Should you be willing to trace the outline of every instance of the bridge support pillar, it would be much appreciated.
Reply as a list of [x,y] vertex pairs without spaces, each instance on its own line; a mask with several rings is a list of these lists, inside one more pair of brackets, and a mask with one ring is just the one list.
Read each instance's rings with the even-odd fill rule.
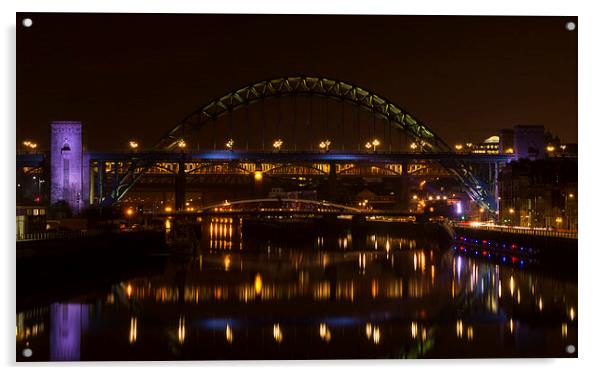
[[105,161],[98,161],[97,166],[97,173],[98,173],[96,181],[97,185],[96,192],[98,199],[97,203],[100,205],[103,200],[104,196],[104,185],[105,177],[106,165]]
[[181,211],[185,209],[186,182],[185,164],[183,161],[178,163],[178,173],[176,177],[175,188],[175,211]]
[[408,165],[404,163],[402,175],[397,178],[395,183],[396,197],[396,205],[399,210],[406,212],[409,210],[409,199],[410,181],[410,177],[407,173],[407,169]]
[[257,163],[259,164],[256,164],[255,169],[253,176],[253,193],[255,198],[259,198],[263,197],[263,185],[264,173],[263,173],[261,164]]
[[65,201],[74,213],[79,214],[81,209],[85,208],[87,203],[85,199],[87,195],[86,189],[89,177],[87,174],[88,170],[84,166],[85,161],[82,144],[82,126],[81,122],[75,121],[55,121],[51,123],[50,168],[50,203],[53,204],[59,201]]
[[336,167],[336,163],[333,162],[329,163],[328,187],[328,200],[333,202],[336,201],[337,195],[337,182]]

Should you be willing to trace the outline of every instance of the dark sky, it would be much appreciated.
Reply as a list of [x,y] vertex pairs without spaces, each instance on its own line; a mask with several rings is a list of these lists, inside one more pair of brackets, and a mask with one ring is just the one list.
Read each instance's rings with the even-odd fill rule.
[[[566,143],[577,142],[577,32],[564,29],[567,21],[577,22],[576,17],[485,17],[212,15],[45,14],[19,13],[17,17],[17,140],[32,139],[47,147],[48,125],[52,120],[80,120],[84,123],[89,149],[120,149],[132,137],[147,145],[152,144],[181,119],[210,100],[246,84],[277,76],[296,75],[326,76],[357,84],[387,97],[420,119],[450,144],[465,140],[479,141],[500,129],[519,124],[543,124]],[[23,27],[20,20],[26,16],[34,19],[32,28]]]

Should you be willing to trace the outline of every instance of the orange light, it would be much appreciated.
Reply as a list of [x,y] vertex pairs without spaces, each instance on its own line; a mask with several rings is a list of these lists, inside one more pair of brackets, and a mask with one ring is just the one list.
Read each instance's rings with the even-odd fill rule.
[[164,208],[165,212],[172,212],[172,207],[168,206]]
[[132,216],[134,214],[134,210],[132,208],[128,208],[126,211],[126,213],[128,216]]
[[257,295],[261,294],[262,288],[262,284],[263,286],[261,275],[258,273],[255,278],[254,285],[255,292]]

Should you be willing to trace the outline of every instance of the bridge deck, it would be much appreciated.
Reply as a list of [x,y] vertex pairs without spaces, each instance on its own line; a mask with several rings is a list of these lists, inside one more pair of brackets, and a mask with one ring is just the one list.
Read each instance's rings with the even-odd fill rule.
[[436,161],[445,160],[459,160],[469,162],[507,162],[512,159],[512,155],[483,154],[483,155],[451,153],[427,153],[371,152],[341,152],[337,151],[323,152],[310,152],[306,151],[300,152],[267,152],[245,151],[234,151],[216,150],[218,151],[166,152],[159,151],[137,152],[90,152],[90,160],[101,160],[124,161],[133,159],[167,161],[179,161],[183,159],[192,160],[210,160],[233,161],[254,160],[252,161],[266,160],[278,162],[306,161],[311,162],[355,162],[359,161],[370,162],[418,162],[432,160]]

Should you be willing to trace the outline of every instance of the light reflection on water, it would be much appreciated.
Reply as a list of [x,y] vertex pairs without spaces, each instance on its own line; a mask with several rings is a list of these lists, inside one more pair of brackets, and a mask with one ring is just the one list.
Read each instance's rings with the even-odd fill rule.
[[314,234],[308,231],[304,241],[277,241],[248,238],[241,233],[242,222],[227,218],[215,218],[203,222],[202,250],[193,255],[168,258],[164,273],[122,281],[112,286],[109,292],[99,296],[99,292],[17,313],[17,353],[27,346],[35,351],[30,360],[112,360],[365,358],[567,356],[565,345],[577,344],[577,288],[575,282],[540,274],[528,268],[512,267],[465,256],[450,250],[439,250],[437,245],[426,240],[400,237],[395,230],[366,233]]

